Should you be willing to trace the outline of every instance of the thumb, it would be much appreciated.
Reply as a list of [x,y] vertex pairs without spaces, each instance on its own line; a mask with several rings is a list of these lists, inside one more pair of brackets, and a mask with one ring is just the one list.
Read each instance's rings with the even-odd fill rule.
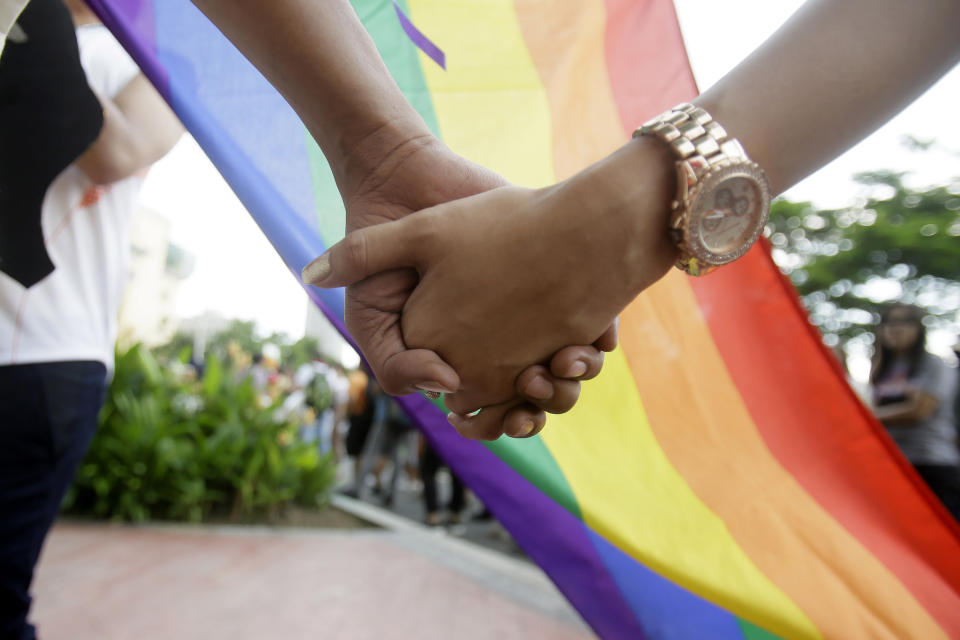
[[332,288],[350,285],[378,273],[396,268],[416,266],[417,243],[411,240],[409,233],[413,227],[404,220],[379,224],[353,231],[322,255],[304,267],[301,274],[303,282],[324,288]]

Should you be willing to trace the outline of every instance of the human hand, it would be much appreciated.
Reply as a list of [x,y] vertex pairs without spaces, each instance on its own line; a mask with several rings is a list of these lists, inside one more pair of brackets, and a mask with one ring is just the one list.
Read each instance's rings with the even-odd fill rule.
[[[338,179],[347,209],[347,231],[354,230],[396,220],[425,207],[481,192],[505,184],[499,176],[454,154],[432,135],[422,134],[398,140],[391,132],[381,130],[365,138],[347,158]],[[397,268],[346,288],[346,323],[385,389],[397,396],[417,390],[446,392],[458,389],[459,377],[435,352],[426,348],[406,349],[401,332],[399,312],[417,281],[416,271]],[[495,407],[485,410],[482,421],[513,435],[531,435],[528,424],[544,424],[543,410],[557,413],[569,410],[579,397],[579,381],[596,376],[602,366],[602,350],[612,350],[616,345],[616,326],[612,324],[594,345],[566,347],[555,354],[548,369],[541,367],[530,370],[517,388],[521,400],[511,398],[509,421],[505,411]],[[309,268],[304,273],[305,282],[310,279]]]
[[[666,205],[672,185],[671,163],[663,159],[664,149],[651,149],[649,142],[635,141],[614,155],[561,184],[541,190],[504,187],[428,209],[393,222],[355,231],[316,261],[311,283],[328,288],[365,280],[373,274],[405,268],[402,337],[398,320],[391,328],[411,350],[431,348],[460,374],[458,391],[445,397],[454,425],[467,436],[495,440],[514,416],[515,382],[521,385],[547,369],[524,371],[532,363],[542,363],[565,344],[591,344],[604,334],[620,310],[641,290],[663,275],[676,258],[676,252],[666,235]],[[410,266],[420,273],[420,283],[409,293],[417,279]],[[479,415],[465,419],[465,415],[486,406]]]
[[914,411],[918,420],[926,420],[933,416],[938,410],[940,405],[940,401],[938,397],[923,389],[908,384],[906,391],[907,400],[915,406]]

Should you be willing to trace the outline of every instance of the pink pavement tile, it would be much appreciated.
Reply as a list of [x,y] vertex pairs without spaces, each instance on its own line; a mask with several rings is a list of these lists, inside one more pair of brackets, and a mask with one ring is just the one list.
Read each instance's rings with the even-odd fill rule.
[[387,533],[318,531],[314,533],[262,532],[238,534],[221,530],[146,528],[69,524],[56,525],[46,544],[35,581],[33,619],[43,640],[295,639],[318,638],[333,640],[475,640],[579,639],[592,637],[588,632],[511,601],[460,574],[391,542]]

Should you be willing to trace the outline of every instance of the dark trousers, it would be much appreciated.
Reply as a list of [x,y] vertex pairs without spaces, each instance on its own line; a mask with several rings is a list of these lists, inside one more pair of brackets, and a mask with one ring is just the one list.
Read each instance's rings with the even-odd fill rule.
[[[425,505],[428,514],[438,512],[438,501],[436,479],[436,474],[440,468],[446,465],[432,447],[426,445],[420,460],[420,471],[424,489],[423,490]],[[465,488],[458,476],[451,469],[452,485],[452,494],[447,509],[457,515],[465,506]]]
[[916,464],[915,468],[923,479],[956,520],[960,521],[960,466]]
[[14,640],[34,640],[36,631],[27,621],[31,598],[29,592],[35,566],[45,538],[58,512],[62,500],[95,432],[106,389],[106,369],[101,362],[57,362],[20,365],[0,366],[0,638]]

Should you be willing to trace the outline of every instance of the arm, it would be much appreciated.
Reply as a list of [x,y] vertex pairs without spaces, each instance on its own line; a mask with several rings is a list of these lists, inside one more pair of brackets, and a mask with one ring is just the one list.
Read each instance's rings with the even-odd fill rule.
[[112,100],[99,96],[104,115],[104,125],[94,143],[74,162],[96,184],[108,184],[129,177],[150,166],[170,151],[183,132],[180,122],[142,73],[133,78]]
[[936,414],[942,403],[952,401],[957,387],[957,370],[948,367],[934,356],[926,355],[925,362],[917,376],[911,380],[906,390],[906,399],[902,402],[876,407],[874,411],[878,418],[888,426],[908,427],[930,418]]
[[907,394],[907,399],[902,402],[875,407],[874,412],[878,419],[887,426],[902,427],[912,426],[933,416],[939,408],[940,402],[936,396],[921,389],[911,389]]
[[[672,158],[663,143],[644,135],[562,183],[538,191],[507,188],[422,212],[432,226],[399,224],[393,229],[368,229],[361,236],[347,239],[324,256],[326,267],[314,282],[326,286],[347,283],[402,264],[417,267],[422,281],[404,309],[404,332],[410,344],[430,344],[454,364],[465,383],[462,392],[447,398],[447,406],[461,416],[491,396],[502,397],[509,391],[496,381],[516,371],[520,363],[540,360],[559,344],[593,339],[619,310],[669,270],[678,256],[667,234],[670,202],[676,190]],[[960,58],[956,26],[960,21],[960,4],[952,0],[928,0],[907,4],[894,0],[812,0],[759,49],[696,101],[732,134],[740,139],[751,157],[766,169],[774,191],[779,193],[853,144],[922,92]],[[486,439],[498,435],[455,416],[453,420],[463,434]],[[463,294],[463,282],[471,282],[470,295]],[[487,217],[484,226],[473,222],[480,215]]]
[[892,0],[809,0],[792,18],[751,55],[696,100],[743,143],[749,155],[765,169],[775,194],[782,192],[868,135],[913,101],[960,60],[960,4],[954,0],[923,0],[909,3]]
[[[504,179],[452,153],[433,136],[417,112],[409,105],[379,56],[375,46],[347,0],[287,0],[279,3],[256,0],[193,0],[196,4],[270,81],[299,114],[327,158],[346,206],[348,231],[399,219],[417,210],[505,185]],[[400,271],[371,278],[361,287],[347,288],[345,321],[384,389],[396,396],[420,390],[451,392],[459,387],[458,373],[429,348],[408,349],[401,333],[398,313],[416,281],[416,273]],[[601,349],[610,350],[616,343],[616,329],[612,326],[593,347],[568,347],[557,353],[550,371],[540,368],[527,377],[531,382],[539,372],[549,387],[547,394],[527,395],[529,402],[516,418],[516,430],[507,425],[506,431],[521,433],[523,417],[542,424],[542,409],[557,412],[570,409],[579,394],[579,380],[595,376],[602,363]],[[567,368],[578,360],[586,364],[580,369]],[[497,414],[488,412],[484,419],[492,421]],[[570,381],[558,378],[569,371]]]
[[373,42],[347,0],[287,0],[283,2],[263,2],[259,0],[194,0],[194,4],[208,16],[281,93],[302,119],[326,156],[342,193],[353,190],[354,182],[373,169],[371,165],[396,147],[432,137],[421,117],[407,102],[382,61]]
[[[845,151],[900,111],[960,61],[960,38],[956,37],[960,19],[960,4],[954,0],[924,0],[907,4],[896,0],[809,0],[792,18],[745,60],[695,100],[742,143],[752,159],[765,169],[774,194],[779,194]],[[672,266],[676,254],[646,244],[666,225],[668,204],[675,190],[673,173],[662,169],[671,160],[643,139],[633,141],[598,166],[598,170],[583,176],[585,189],[605,191],[613,204],[636,183],[635,175],[645,175],[660,192],[652,208],[650,198],[638,196],[639,205],[619,223],[638,232],[641,240],[634,246],[645,248],[625,267],[633,272],[656,274],[656,280]],[[634,295],[650,284],[650,278],[642,276],[629,283]],[[664,234],[658,234],[656,247],[668,243]]]

